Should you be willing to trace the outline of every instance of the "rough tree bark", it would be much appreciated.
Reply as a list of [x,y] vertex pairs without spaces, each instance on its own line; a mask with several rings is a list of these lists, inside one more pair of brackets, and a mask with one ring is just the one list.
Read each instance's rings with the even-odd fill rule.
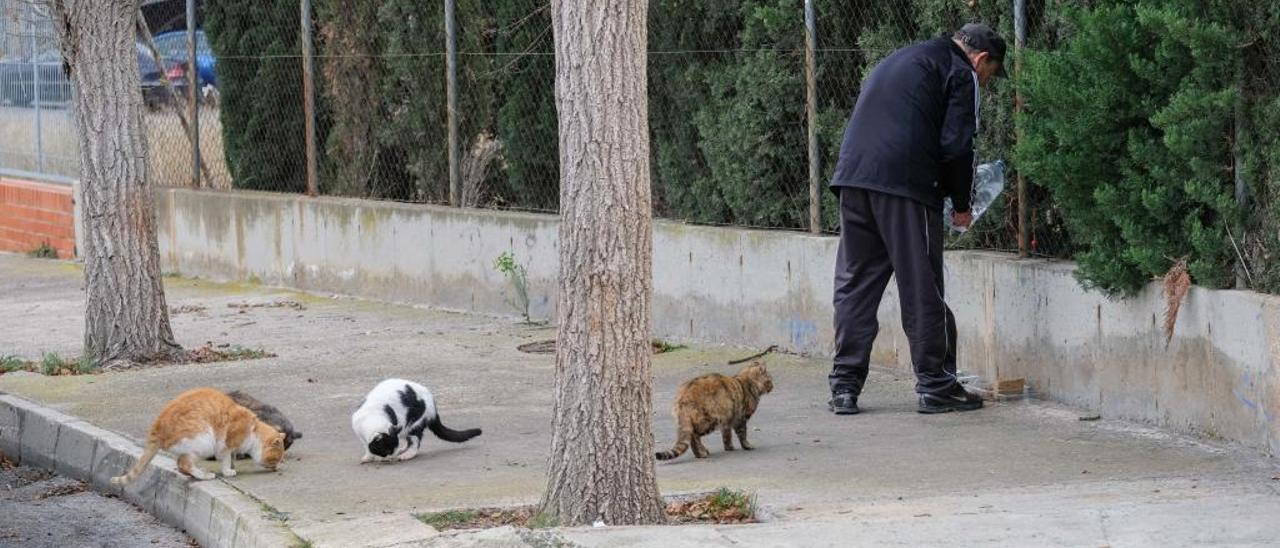
[[663,523],[665,516],[654,473],[651,354],[652,236],[646,82],[647,0],[552,0],[556,66],[556,100],[559,118],[560,210],[559,341],[557,345],[553,430],[548,485],[541,504],[543,514],[561,524],[589,524],[598,520],[611,524]]
[[73,89],[72,109],[78,136],[81,165],[80,183],[86,247],[83,251],[87,302],[84,354],[98,364],[121,360],[142,361],[169,357],[182,350],[174,341],[162,284],[154,208],[147,170],[147,149],[142,128],[142,100],[135,42],[139,0],[44,0],[54,23]]

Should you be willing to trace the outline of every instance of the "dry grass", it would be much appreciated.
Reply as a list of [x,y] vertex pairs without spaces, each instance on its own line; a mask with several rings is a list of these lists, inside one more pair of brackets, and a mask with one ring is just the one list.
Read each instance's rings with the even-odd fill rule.
[[[556,340],[543,340],[523,344],[518,346],[517,350],[521,352],[533,354],[555,354],[556,350]],[[660,354],[679,350],[686,349],[686,345],[672,343],[658,339],[654,339],[651,343],[654,354]]]
[[207,307],[201,305],[187,304],[189,305],[171,306],[169,311],[171,316],[190,313],[199,313],[207,311]]
[[262,302],[247,302],[227,303],[228,308],[237,309],[243,313],[249,309],[268,308],[286,308],[298,311],[306,310],[306,306],[302,303],[294,300],[286,299],[275,299],[277,300]]
[[[749,493],[722,488],[711,494],[689,497],[679,497],[666,503],[665,510],[669,524],[674,525],[703,523],[730,524],[756,523],[756,497]],[[547,516],[538,512],[535,506],[520,506],[507,508],[489,508],[459,509],[415,515],[420,521],[439,530],[492,528],[509,525],[520,528],[538,529],[557,525]]]
[[709,495],[687,500],[679,500],[668,503],[665,511],[672,523],[709,523],[726,524],[755,522],[756,506],[756,497],[749,493],[722,488]]
[[1166,303],[1166,308],[1164,316],[1164,329],[1166,336],[1166,348],[1171,341],[1182,301],[1192,285],[1187,266],[1187,259],[1183,258],[1175,263],[1163,278],[1163,291]]

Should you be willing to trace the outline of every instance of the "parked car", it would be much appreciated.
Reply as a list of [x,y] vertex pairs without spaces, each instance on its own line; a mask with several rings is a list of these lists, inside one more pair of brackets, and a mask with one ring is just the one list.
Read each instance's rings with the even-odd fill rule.
[[[187,82],[180,65],[172,59],[164,58],[158,62],[152,55],[148,47],[139,42],[137,46],[140,77],[143,99],[148,108],[154,109],[171,101],[171,95],[164,85],[163,79],[168,78],[172,84],[179,97],[186,97]],[[167,67],[162,71],[161,66]]]
[[0,92],[4,101],[20,106],[30,105],[37,97],[36,81],[39,81],[38,97],[41,103],[65,103],[71,100],[71,87],[63,68],[62,58],[58,49],[51,49],[26,58],[15,56],[0,60]]
[[[37,78],[39,83],[38,98],[41,104],[68,103],[71,99],[72,87],[63,67],[63,59],[59,50],[49,49],[27,59],[16,56],[0,59],[0,100],[18,106],[27,106],[37,99],[36,86]],[[178,63],[170,59],[163,59],[159,62],[153,58],[148,48],[139,42],[135,44],[140,72],[140,85],[143,97],[148,106],[154,107],[169,100],[169,95],[163,84],[162,78],[168,77],[172,79],[179,94],[185,94],[186,82],[180,67],[174,68]],[[161,71],[163,65],[167,70]]]
[[[198,83],[201,89],[217,88],[216,63],[215,57],[202,30],[196,30],[196,67],[198,75]],[[189,53],[186,28],[157,34],[154,39],[157,48],[163,56],[186,66]]]

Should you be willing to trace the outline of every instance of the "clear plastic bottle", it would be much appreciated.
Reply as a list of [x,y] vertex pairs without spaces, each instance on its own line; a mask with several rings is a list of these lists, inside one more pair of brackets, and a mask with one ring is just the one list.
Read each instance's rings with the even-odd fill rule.
[[[976,168],[973,186],[973,197],[971,201],[971,210],[973,217],[972,224],[976,224],[984,212],[993,204],[1004,188],[1005,178],[1005,164],[1001,159],[993,162],[981,164]],[[951,199],[948,197],[944,199],[944,221],[952,231],[960,233],[967,232],[967,228],[956,226],[953,222],[953,207]]]

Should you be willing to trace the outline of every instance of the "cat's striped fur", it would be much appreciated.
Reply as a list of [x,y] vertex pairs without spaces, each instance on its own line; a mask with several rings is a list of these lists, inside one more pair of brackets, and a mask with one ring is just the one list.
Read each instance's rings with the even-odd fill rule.
[[679,387],[673,406],[673,414],[676,419],[678,430],[678,438],[673,448],[667,451],[657,452],[655,456],[659,460],[673,459],[682,454],[691,446],[697,459],[709,457],[709,452],[700,439],[717,429],[721,431],[726,452],[733,450],[732,437],[735,432],[743,449],[748,450],[754,449],[747,440],[747,423],[756,410],[760,397],[773,389],[773,384],[764,362],[756,361],[732,377],[715,373],[704,375],[685,382]]

